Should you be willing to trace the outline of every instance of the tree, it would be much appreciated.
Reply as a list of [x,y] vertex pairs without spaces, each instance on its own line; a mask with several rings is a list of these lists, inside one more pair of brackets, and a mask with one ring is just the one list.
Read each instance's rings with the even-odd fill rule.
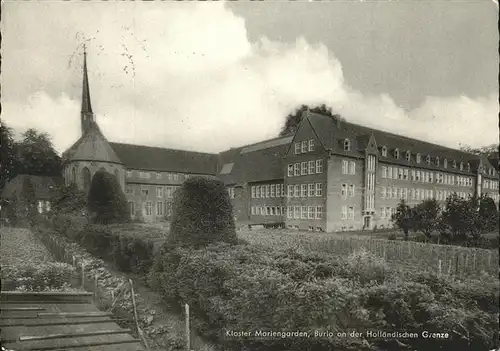
[[101,224],[121,223],[130,221],[130,215],[126,197],[122,189],[115,176],[105,171],[97,171],[93,177],[88,197],[88,208],[94,214],[93,222]]
[[14,178],[17,173],[16,171],[17,163],[16,146],[12,129],[7,126],[4,122],[0,120],[0,189],[3,189],[5,183]]
[[417,205],[413,208],[414,214],[414,221],[415,229],[421,231],[429,240],[432,234],[438,227],[439,223],[440,207],[438,203],[435,199],[428,199]]
[[409,230],[414,229],[415,227],[415,213],[414,209],[407,205],[404,200],[401,200],[396,210],[396,213],[393,214],[391,218],[396,226],[403,230],[405,240],[408,240]]
[[284,136],[295,133],[300,122],[302,117],[303,112],[305,112],[308,108],[312,112],[318,113],[332,117],[338,117],[338,115],[333,115],[330,109],[324,104],[316,106],[310,108],[306,105],[302,105],[293,112],[286,117],[285,125],[280,133],[280,136]]
[[34,224],[37,213],[37,202],[35,190],[33,183],[29,177],[24,177],[23,183],[20,197],[22,200],[23,205],[25,209],[23,212],[28,220],[31,226]]
[[80,214],[86,209],[87,203],[87,196],[83,191],[79,190],[75,183],[71,183],[68,187],[63,184],[59,186],[55,193],[56,194],[52,201],[52,208],[54,212],[59,213],[76,213]]
[[28,174],[44,176],[60,176],[62,171],[62,164],[61,159],[55,150],[50,139],[50,136],[46,133],[39,132],[31,128],[26,131],[23,135],[23,139],[17,144],[16,143],[18,164],[17,174]]
[[481,230],[481,226],[477,199],[473,198],[465,199],[459,198],[456,194],[452,194],[446,201],[446,205],[441,217],[443,232],[448,232],[454,242],[460,241],[464,242],[467,240],[468,236],[477,237]]
[[208,179],[201,177],[193,177],[185,181],[182,186],[174,193],[172,219],[168,244],[172,244],[176,246],[185,246],[197,248],[205,246],[211,243],[220,242],[233,243],[237,242],[232,206],[229,196],[225,187],[221,181],[214,179]]
[[479,218],[481,229],[481,233],[498,232],[499,222],[499,214],[498,210],[494,201],[491,197],[483,195],[478,199],[479,205]]

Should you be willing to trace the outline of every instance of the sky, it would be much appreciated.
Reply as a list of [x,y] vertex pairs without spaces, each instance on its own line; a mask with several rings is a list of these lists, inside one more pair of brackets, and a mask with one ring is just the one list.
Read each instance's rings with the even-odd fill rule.
[[29,127],[49,133],[57,151],[61,152],[73,144],[81,134],[80,123],[83,47],[86,42],[92,107],[101,130],[110,141],[206,152],[216,152],[278,136],[288,114],[303,104],[325,104],[349,121],[455,148],[464,145],[478,147],[498,142],[498,67],[498,5],[491,0],[461,1],[349,1],[184,2],[44,1],[14,2],[2,1],[2,61],[1,84],[2,120],[19,135]]

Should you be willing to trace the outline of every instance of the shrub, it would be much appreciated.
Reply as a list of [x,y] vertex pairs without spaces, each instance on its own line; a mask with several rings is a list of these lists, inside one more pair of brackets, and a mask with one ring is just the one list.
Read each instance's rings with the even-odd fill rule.
[[348,266],[352,272],[358,273],[357,278],[361,284],[369,283],[374,281],[380,283],[384,281],[387,269],[388,269],[384,260],[367,251],[363,246],[360,250],[357,250],[350,254],[347,259]]
[[218,180],[207,179],[200,177],[194,177],[185,181],[182,187],[174,193],[172,220],[169,241],[174,244],[181,246],[190,246],[195,248],[218,242],[225,242],[233,244],[237,243],[232,207],[228,194],[222,182]]
[[104,171],[99,171],[93,176],[88,198],[88,204],[89,210],[95,213],[94,222],[102,224],[121,223],[130,221],[129,209],[125,195],[114,175]]
[[401,200],[397,207],[396,212],[392,215],[391,219],[396,226],[403,230],[405,240],[408,240],[409,230],[416,228],[415,217],[415,210],[406,204],[404,200]]
[[86,210],[87,202],[87,197],[83,191],[79,190],[75,183],[73,183],[68,186],[61,185],[56,192],[56,196],[52,199],[52,211],[58,214],[74,214],[76,213],[80,215]]
[[2,290],[8,290],[31,291],[43,291],[68,290],[69,286],[70,278],[72,275],[73,269],[69,264],[48,262],[49,263],[40,263],[35,266],[29,264],[21,266],[3,266],[1,274],[2,278]]

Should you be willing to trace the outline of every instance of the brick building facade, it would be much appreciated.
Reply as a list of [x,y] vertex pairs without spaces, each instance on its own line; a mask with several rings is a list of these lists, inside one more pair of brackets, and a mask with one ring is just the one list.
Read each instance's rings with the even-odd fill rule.
[[491,160],[476,155],[350,123],[338,117],[327,116],[306,111],[294,134],[232,149],[216,154],[202,153],[108,142],[95,121],[91,106],[85,56],[82,101],[82,137],[64,153],[64,177],[67,184],[73,182],[83,189],[87,189],[96,170],[103,169],[115,175],[123,188],[128,200],[133,218],[152,222],[163,219],[169,214],[173,192],[188,177],[195,175],[220,178],[225,184],[233,203],[234,215],[238,225],[279,225],[294,229],[330,232],[388,227],[392,225],[390,218],[402,198],[412,205],[432,197],[443,203],[453,192],[463,197],[486,194],[494,199],[498,207],[498,164],[492,165]]

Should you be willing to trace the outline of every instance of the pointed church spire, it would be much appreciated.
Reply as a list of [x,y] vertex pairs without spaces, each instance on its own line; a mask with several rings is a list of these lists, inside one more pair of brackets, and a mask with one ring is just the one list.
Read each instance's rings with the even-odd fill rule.
[[84,44],[84,53],[83,74],[82,97],[81,114],[81,118],[82,134],[85,134],[86,132],[94,122],[94,117],[91,105],[89,84],[88,79],[86,52],[86,47]]

